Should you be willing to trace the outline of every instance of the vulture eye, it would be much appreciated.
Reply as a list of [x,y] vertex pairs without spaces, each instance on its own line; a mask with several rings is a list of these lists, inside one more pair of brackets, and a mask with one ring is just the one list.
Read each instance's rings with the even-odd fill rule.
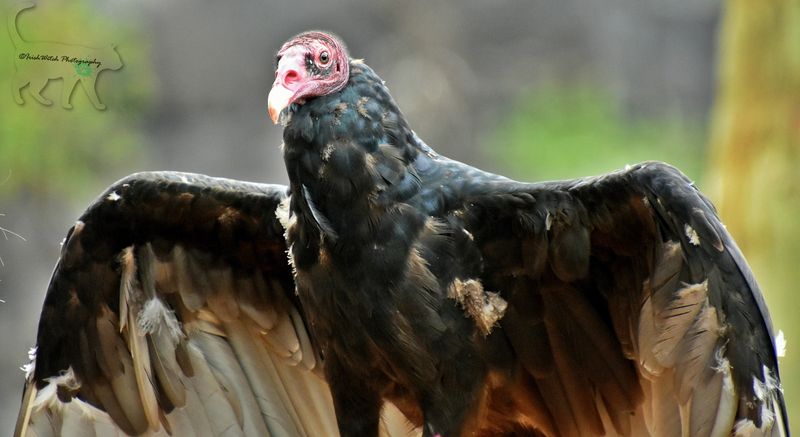
[[320,63],[323,64],[323,65],[328,63],[330,59],[329,54],[327,51],[324,51],[320,53],[319,58]]

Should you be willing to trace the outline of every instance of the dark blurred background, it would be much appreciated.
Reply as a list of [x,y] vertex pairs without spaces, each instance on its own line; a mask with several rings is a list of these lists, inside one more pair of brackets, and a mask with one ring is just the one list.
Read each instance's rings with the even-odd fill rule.
[[[41,1],[19,15],[16,26],[25,42],[49,41],[99,47],[115,44],[125,67],[99,74],[97,91],[107,110],[95,110],[80,84],[73,93],[71,111],[59,107],[62,80],[52,81],[42,93],[55,101],[51,107],[42,106],[23,89],[24,105],[17,105],[9,93],[16,52],[5,32],[0,33],[0,333],[0,435],[13,428],[23,381],[21,366],[34,342],[40,306],[63,236],[84,208],[108,185],[129,173],[146,170],[179,170],[264,182],[287,182],[278,146],[282,135],[266,116],[266,97],[273,78],[274,52],[287,37],[310,28],[328,29],[345,38],[354,57],[364,58],[384,79],[418,134],[439,152],[477,166],[524,180],[567,178],[600,173],[643,160],[665,160],[683,169],[716,202],[723,202],[722,216],[755,268],[777,328],[787,332],[789,355],[781,361],[788,402],[797,397],[799,362],[793,344],[800,337],[799,302],[791,293],[797,273],[799,191],[792,183],[800,150],[800,93],[797,88],[800,71],[800,8],[793,0],[772,0],[766,24],[781,40],[759,41],[758,60],[739,59],[749,52],[736,47],[751,38],[743,9],[747,2],[706,0],[414,1],[407,2],[338,0],[323,3],[308,0],[215,2],[205,1]],[[741,142],[734,131],[740,120],[782,120],[786,123],[745,132]],[[3,0],[3,25],[18,8],[16,3]],[[764,80],[757,78],[763,61],[775,64]],[[734,91],[743,79],[753,81],[751,93]],[[780,104],[761,103],[763,93],[780,100]],[[756,141],[779,145],[770,153]],[[800,404],[790,403],[792,415],[800,415]],[[788,13],[771,10],[786,5]],[[752,67],[744,77],[735,72]],[[741,106],[751,112],[738,116]]]

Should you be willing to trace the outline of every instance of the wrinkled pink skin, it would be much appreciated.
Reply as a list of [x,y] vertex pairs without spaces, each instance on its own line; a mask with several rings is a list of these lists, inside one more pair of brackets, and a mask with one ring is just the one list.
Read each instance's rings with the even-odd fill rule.
[[[349,77],[349,60],[346,48],[340,46],[334,41],[324,41],[317,39],[315,33],[304,33],[284,44],[278,53],[279,60],[274,83],[268,99],[269,115],[273,122],[277,123],[282,110],[293,103],[301,104],[308,98],[325,95],[338,91],[345,86]],[[309,72],[306,59],[307,54],[311,54],[311,59],[319,71],[316,75]],[[328,54],[328,61],[324,62],[321,58],[324,52]]]

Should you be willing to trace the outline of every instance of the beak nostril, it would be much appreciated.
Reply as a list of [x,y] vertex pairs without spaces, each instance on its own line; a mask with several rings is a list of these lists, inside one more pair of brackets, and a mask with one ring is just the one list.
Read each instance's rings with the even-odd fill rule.
[[300,79],[299,74],[296,70],[289,70],[285,73],[283,81],[287,85],[292,84]]

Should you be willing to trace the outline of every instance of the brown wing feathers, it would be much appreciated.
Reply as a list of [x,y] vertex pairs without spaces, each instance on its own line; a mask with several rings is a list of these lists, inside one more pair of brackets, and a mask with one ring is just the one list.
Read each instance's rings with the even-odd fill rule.
[[539,412],[538,426],[564,436],[602,435],[606,432],[627,433],[631,428],[628,417],[640,404],[642,396],[633,364],[624,357],[614,331],[609,329],[609,312],[594,305],[604,291],[592,282],[600,276],[590,258],[594,253],[591,239],[595,238],[587,224],[585,211],[564,192],[545,190],[540,193],[532,190],[535,201],[517,208],[477,203],[469,210],[465,220],[484,254],[486,289],[507,291],[509,309],[501,324],[523,366],[532,377],[531,382],[544,401],[544,411]]
[[[316,375],[291,368],[315,369],[317,359],[300,313],[293,307],[293,290],[280,228],[273,214],[283,195],[278,187],[234,183],[191,175],[145,173],[121,182],[109,191],[120,196],[102,197],[70,232],[47,295],[40,326],[34,381],[39,392],[25,408],[27,429],[40,435],[81,429],[89,435],[113,422],[125,433],[136,435],[146,431],[219,435],[235,428],[247,435],[313,435],[315,430],[335,429],[325,386]],[[77,423],[68,410],[76,405],[88,412]],[[246,196],[248,203],[237,201]]]
[[[744,435],[785,435],[769,319],[750,271],[709,205],[684,178],[669,167],[649,164],[600,178],[542,185],[516,186],[510,193],[475,201],[460,214],[484,255],[484,288],[500,292],[510,305],[500,324],[524,370],[515,389],[506,394],[523,409],[529,423],[548,435],[729,435],[731,428]],[[283,189],[189,175],[163,173],[139,175],[120,182],[94,204],[70,232],[53,275],[41,319],[38,356],[17,430],[34,435],[114,435],[116,427],[128,434],[155,433],[215,435],[232,431],[246,435],[319,435],[336,429],[329,392],[321,380],[306,370],[318,370],[319,361],[295,297],[280,226],[274,216]],[[392,432],[407,432],[405,421],[393,419],[391,407],[387,412]]]
[[[522,206],[475,201],[464,219],[484,253],[486,289],[502,291],[510,306],[501,324],[524,368],[529,372],[546,405],[544,430],[553,422],[560,435],[601,435],[605,433],[702,436],[729,435],[732,428],[753,429],[753,435],[767,435],[780,409],[779,393],[774,382],[775,362],[754,354],[772,350],[768,332],[769,319],[755,302],[761,298],[743,260],[709,205],[683,176],[671,167],[650,163],[599,178],[512,188],[526,191],[536,199]],[[757,333],[740,334],[730,327],[731,318],[747,317]],[[733,342],[753,348],[749,358],[730,351]],[[753,385],[765,387],[762,394],[754,393]],[[759,415],[760,405],[771,405]]]

